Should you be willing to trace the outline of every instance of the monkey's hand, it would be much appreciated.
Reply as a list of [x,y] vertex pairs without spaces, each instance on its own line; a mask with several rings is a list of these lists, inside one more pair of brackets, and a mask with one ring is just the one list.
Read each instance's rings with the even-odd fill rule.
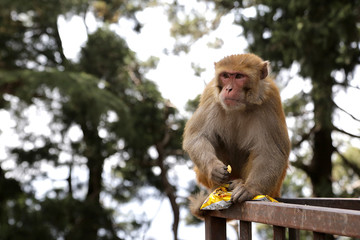
[[239,203],[244,202],[244,201],[253,199],[255,196],[260,194],[259,192],[254,189],[247,187],[241,179],[232,180],[229,186],[229,191],[232,191],[232,195],[231,200],[233,203]]
[[214,184],[216,186],[220,185],[229,181],[230,175],[230,174],[227,169],[228,169],[228,167],[218,160],[219,161],[214,162],[213,166],[210,172],[210,178]]

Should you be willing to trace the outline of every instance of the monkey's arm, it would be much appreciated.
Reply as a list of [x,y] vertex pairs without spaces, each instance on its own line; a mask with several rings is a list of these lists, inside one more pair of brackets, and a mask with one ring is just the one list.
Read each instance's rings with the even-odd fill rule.
[[205,115],[204,110],[201,106],[194,114],[192,118],[187,122],[184,133],[183,145],[183,149],[187,152],[197,168],[197,175],[201,174],[202,179],[209,183],[207,187],[211,188],[216,185],[219,185],[228,181],[230,176],[226,165],[216,157],[215,149],[213,144],[216,140],[213,131],[211,132],[206,131],[206,129],[213,129],[208,124],[206,120],[206,113]]
[[260,130],[256,131],[263,134],[258,134],[256,138],[256,143],[250,155],[249,159],[251,167],[246,178],[245,183],[237,183],[236,181],[230,186],[233,190],[232,200],[235,202],[240,202],[252,199],[255,195],[262,194],[267,194],[273,197],[279,197],[280,195],[281,185],[285,177],[288,164],[288,158],[290,150],[290,142],[287,133],[287,127],[283,124],[281,119],[278,119],[274,116],[275,121],[273,121],[274,124],[267,122],[267,129],[262,129],[258,126]]

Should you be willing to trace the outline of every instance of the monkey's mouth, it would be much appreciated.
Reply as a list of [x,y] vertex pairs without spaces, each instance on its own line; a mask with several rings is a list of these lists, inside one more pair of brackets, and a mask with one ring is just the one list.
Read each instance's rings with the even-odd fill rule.
[[238,100],[240,99],[229,98],[225,98],[224,101],[225,104],[229,106],[232,106],[237,105],[243,101]]

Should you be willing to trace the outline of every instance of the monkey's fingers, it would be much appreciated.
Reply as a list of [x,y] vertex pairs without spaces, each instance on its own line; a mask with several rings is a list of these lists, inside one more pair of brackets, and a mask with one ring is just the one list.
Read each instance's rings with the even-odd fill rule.
[[244,192],[237,200],[239,203],[249,200],[253,199],[252,198],[250,195],[250,193],[245,190]]
[[229,188],[228,186],[229,191],[231,191],[238,187],[243,185],[244,183],[245,182],[241,179],[235,179],[229,182]]
[[229,180],[230,174],[227,170],[227,167],[225,166],[221,168],[219,168],[213,169],[211,176],[213,181],[221,184],[227,182]]
[[225,175],[221,174],[214,174],[212,175],[212,179],[215,183],[220,184],[222,184],[228,182],[229,177]]
[[245,198],[247,194],[246,194],[247,192],[245,188],[244,187],[240,187],[233,191],[231,199],[231,202],[235,203],[237,202],[241,202],[245,200],[241,200]]

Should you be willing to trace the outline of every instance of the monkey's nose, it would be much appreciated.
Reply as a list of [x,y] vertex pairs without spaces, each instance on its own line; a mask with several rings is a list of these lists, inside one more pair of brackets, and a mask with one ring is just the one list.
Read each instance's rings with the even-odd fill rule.
[[230,91],[231,93],[232,89],[231,87],[227,87],[226,89],[229,93]]

